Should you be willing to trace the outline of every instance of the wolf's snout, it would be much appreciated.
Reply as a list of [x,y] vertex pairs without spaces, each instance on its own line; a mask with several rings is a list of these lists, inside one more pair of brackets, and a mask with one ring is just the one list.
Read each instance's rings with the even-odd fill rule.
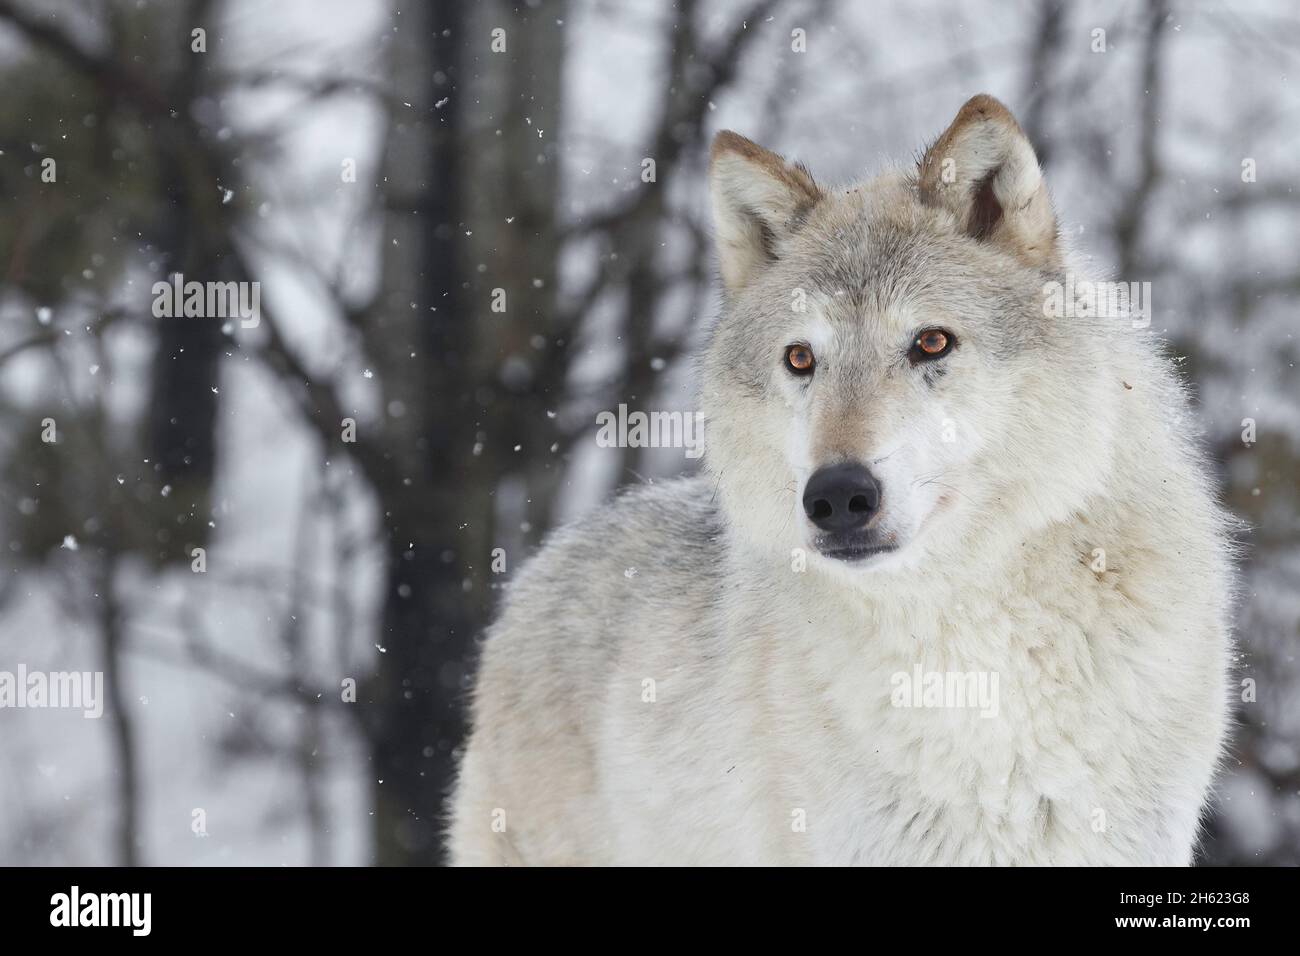
[[819,469],[810,478],[805,489],[803,504],[807,517],[820,530],[833,533],[848,532],[864,528],[879,511],[881,498],[880,484],[865,467],[856,463],[844,463]]

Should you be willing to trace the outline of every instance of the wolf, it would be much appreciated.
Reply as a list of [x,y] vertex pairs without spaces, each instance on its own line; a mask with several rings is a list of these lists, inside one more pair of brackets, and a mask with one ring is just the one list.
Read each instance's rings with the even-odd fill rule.
[[1156,338],[1123,315],[1045,313],[1045,287],[1064,288],[1074,269],[1034,149],[1006,106],[986,94],[971,98],[915,164],[845,188],[823,189],[805,169],[727,130],[712,145],[709,176],[723,303],[697,367],[706,428],[703,473],[637,488],[553,537],[521,573],[483,646],[467,743],[449,813],[451,862],[466,865],[1185,865],[1192,861],[1204,805],[1229,729],[1229,670],[1234,526],[1218,505],[1185,392]]

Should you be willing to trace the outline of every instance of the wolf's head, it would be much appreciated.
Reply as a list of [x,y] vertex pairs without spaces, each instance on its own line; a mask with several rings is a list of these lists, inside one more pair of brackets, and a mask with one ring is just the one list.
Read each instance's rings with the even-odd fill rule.
[[731,525],[753,545],[786,553],[802,547],[823,567],[846,573],[909,565],[956,555],[959,541],[994,523],[1006,545],[1033,527],[1068,515],[1104,480],[1109,465],[1115,401],[1108,399],[1107,338],[1097,321],[1047,318],[1045,284],[1063,279],[1063,257],[1055,214],[1032,147],[1012,115],[995,98],[971,98],[912,171],[888,173],[854,188],[825,190],[806,171],[730,131],[717,134],[711,156],[710,183],[725,303],[701,369],[702,397],[708,424],[707,462]]

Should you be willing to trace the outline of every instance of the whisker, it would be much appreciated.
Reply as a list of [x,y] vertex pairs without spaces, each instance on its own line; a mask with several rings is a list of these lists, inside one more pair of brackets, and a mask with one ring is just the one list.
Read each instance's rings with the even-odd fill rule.
[[940,487],[967,500],[971,500],[966,494],[953,486],[943,482],[939,482],[937,479],[929,483],[937,484]]

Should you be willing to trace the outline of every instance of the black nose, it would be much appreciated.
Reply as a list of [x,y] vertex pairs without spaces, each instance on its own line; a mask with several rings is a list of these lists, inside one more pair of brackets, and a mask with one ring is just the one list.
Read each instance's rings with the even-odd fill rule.
[[880,484],[865,467],[856,463],[844,463],[822,468],[815,472],[806,485],[803,502],[806,515],[819,529],[829,532],[847,532],[865,527],[879,510],[881,497]]

